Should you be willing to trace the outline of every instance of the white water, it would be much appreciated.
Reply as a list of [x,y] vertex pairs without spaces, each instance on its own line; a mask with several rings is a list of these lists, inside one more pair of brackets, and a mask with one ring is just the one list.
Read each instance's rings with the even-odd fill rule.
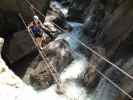
[[[52,9],[53,8],[57,9],[55,10],[60,10],[64,15],[65,16],[67,17],[68,12],[68,8],[65,8],[58,3],[59,2],[54,1],[50,3],[52,4],[50,5]],[[53,9],[53,10],[54,10],[55,9]]]
[[[65,91],[66,92],[62,95],[57,94],[56,91],[56,84],[53,84],[52,86],[45,90],[41,91],[36,91],[30,86],[28,86],[11,71],[7,66],[1,57],[0,58],[0,65],[1,63],[0,70],[0,99],[3,100],[25,100],[29,99],[34,100],[42,100],[46,99],[51,100],[91,100],[91,97],[88,97],[88,95],[86,89],[82,86],[75,80],[78,80],[79,76],[85,71],[86,67],[88,67],[88,63],[86,58],[82,55],[78,55],[80,56],[75,56],[75,58],[72,63],[68,66],[67,66],[65,70],[61,73],[60,78],[63,83],[63,88]],[[4,72],[1,72],[3,68],[5,69]],[[0,49],[2,48],[2,45],[0,45],[1,48]],[[3,44],[3,39],[2,42]]]
[[74,79],[78,79],[78,78],[81,74],[82,73],[86,71],[84,70],[88,67],[88,63],[87,60],[84,56],[80,55],[78,56],[76,56],[74,61],[62,72],[60,78],[61,80]]
[[[75,49],[78,47],[79,43],[76,41],[74,40],[77,39],[79,39],[81,35],[80,30],[80,29],[82,25],[82,24],[75,22],[68,22],[68,24],[70,24],[73,28],[73,30],[69,33],[65,33],[61,35],[60,35],[55,39],[64,39],[69,43],[70,47],[70,48]],[[74,39],[70,38],[73,37]]]
[[39,98],[44,98],[44,97],[50,100],[87,100],[87,97],[86,92],[84,88],[79,86],[80,85],[76,84],[76,82],[68,82],[64,84],[65,86],[65,93],[63,95],[59,95],[55,92],[56,90],[56,86],[54,85],[52,86],[48,89],[47,90],[40,93],[39,94]]
[[[60,78],[63,83],[63,88],[65,91],[66,92],[62,95],[57,94],[56,91],[56,84],[54,84],[47,89],[42,91],[36,91],[30,86],[28,86],[21,81],[16,75],[15,79],[12,75],[8,74],[11,73],[14,75],[9,69],[8,69],[7,73],[3,75],[5,77],[2,77],[2,74],[0,74],[0,90],[2,90],[0,93],[0,100],[30,100],[28,99],[35,100],[72,100],[92,100],[91,97],[89,97],[85,88],[78,83],[78,81],[77,81],[79,77],[86,69],[87,66],[88,68],[88,63],[86,59],[83,55],[78,55],[80,56],[76,56],[73,62],[68,66],[67,66],[65,70],[61,73]],[[80,32],[79,34],[81,24],[77,23],[70,23],[74,28],[72,32],[70,33],[69,34],[70,35],[74,37],[79,38],[80,36]],[[68,34],[66,34],[62,34],[64,35],[60,35],[57,39],[63,38],[69,42],[71,48],[74,49],[79,45],[73,39],[69,38]],[[6,66],[5,68],[7,68],[6,64],[2,62],[4,62],[3,60],[0,62],[2,66]],[[2,83],[1,81],[5,82],[6,83]],[[1,69],[1,65],[0,67]],[[7,78],[7,82],[6,80]],[[8,83],[10,84],[7,84]]]
[[63,88],[65,91],[64,95],[58,95],[56,92],[56,85],[53,85],[46,90],[39,93],[39,97],[42,98],[46,97],[47,99],[52,100],[91,100],[89,99],[91,98],[87,97],[87,93],[84,87],[83,87],[76,81],[81,74],[86,68],[88,64],[86,58],[82,57],[84,56],[80,56],[76,58],[64,71],[64,72],[61,73],[60,78],[63,83]]
[[[39,100],[43,100],[43,98],[47,98],[49,100],[92,100],[92,97],[88,95],[86,89],[82,86],[76,80],[78,80],[81,74],[85,72],[85,71],[88,66],[88,62],[86,58],[82,55],[80,54],[78,57],[77,54],[74,58],[73,62],[68,66],[64,69],[65,70],[61,73],[60,78],[63,83],[63,88],[65,91],[64,95],[60,95],[56,93],[56,89],[57,89],[55,84],[50,87],[47,89],[43,91],[38,92],[37,98],[39,98]],[[56,40],[60,39],[64,39],[69,43],[71,48],[74,49],[76,49],[78,45],[76,41],[75,41],[69,37],[71,35],[72,37],[79,38],[80,36],[80,31],[79,33],[81,25],[80,23],[76,23],[72,22],[71,23],[69,22],[73,28],[74,28],[72,32],[63,34],[58,36],[56,39]]]

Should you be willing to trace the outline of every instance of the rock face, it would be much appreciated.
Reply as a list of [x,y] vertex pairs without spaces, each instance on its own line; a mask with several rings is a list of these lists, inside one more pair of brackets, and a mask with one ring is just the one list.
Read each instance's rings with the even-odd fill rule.
[[70,63],[72,60],[73,59],[70,48],[69,49],[69,45],[65,40],[61,39],[60,40],[56,40],[52,42],[51,42],[46,46],[47,50],[47,53],[46,53],[49,58],[50,63],[54,65],[54,67],[55,65],[58,72],[62,72],[65,67],[69,64],[70,64]]
[[[43,21],[44,19],[45,18],[41,15],[40,15],[38,11],[32,9],[31,6],[24,1],[16,0],[16,3],[18,6],[19,11],[23,14],[24,17],[25,15],[25,18],[27,21],[32,19],[32,17],[34,14],[34,13],[38,15]],[[44,16],[45,15],[48,8],[51,0],[37,0],[39,1],[33,0],[29,0],[30,3],[34,5],[33,6],[37,8],[39,11],[43,12]]]
[[[46,90],[39,91],[35,91],[32,87],[27,85],[17,76],[11,71],[1,57],[0,58],[0,65],[1,63],[0,70],[0,90],[1,88],[0,95],[0,99],[5,100],[26,100],[27,98],[33,100],[44,100],[42,99],[46,98],[50,100],[73,100],[71,99],[78,100],[88,100],[87,97],[86,93],[87,93],[85,89],[74,81],[69,81],[65,82],[65,93],[61,95],[57,94],[55,90],[56,90],[56,84],[53,85]],[[1,52],[4,41],[4,39],[0,38],[0,52]],[[73,75],[76,77],[81,71],[80,69],[79,72]],[[80,66],[77,67],[84,67],[84,65],[82,62]],[[72,77],[68,77],[66,78],[70,78]],[[76,68],[71,68],[74,69]],[[82,60],[81,58],[80,60]]]
[[[127,1],[121,0],[87,0],[84,2],[81,0],[72,0],[69,10],[69,14],[68,19],[79,21],[85,21],[82,30],[82,36],[81,41],[82,39],[89,46],[91,45],[96,51],[105,56],[110,60],[120,66],[124,70],[130,74],[133,75],[132,66],[132,58],[133,52],[132,54],[133,36],[132,34],[133,30],[133,4],[132,0],[125,0]],[[8,54],[7,59],[9,56],[10,63],[15,66],[19,63],[22,67],[19,66],[19,72],[22,72],[21,68],[26,71],[25,77],[24,75],[24,80],[30,84],[27,80],[31,79],[36,81],[30,83],[38,88],[46,88],[48,84],[52,84],[53,80],[51,76],[46,72],[46,64],[43,64],[42,60],[34,50],[31,50],[32,43],[21,39],[22,37],[28,39],[27,34],[22,32],[23,34],[17,33],[17,38],[14,33],[13,38],[10,43],[14,45],[9,45],[9,51],[7,50]],[[110,65],[103,61],[99,58],[93,55],[89,57],[90,69],[86,70],[84,81],[89,87],[91,84],[96,83],[95,88],[96,86],[96,100],[100,99],[103,100],[107,100],[109,97],[109,100],[117,100],[121,98],[121,100],[128,99],[125,95],[112,86],[107,80],[103,79],[100,75],[96,73],[96,68],[103,72],[107,76],[127,92],[131,95],[133,94],[132,84],[132,80],[126,76],[119,72]],[[67,43],[63,40],[57,40],[50,43],[47,47],[47,54],[48,58],[53,65],[57,67],[55,68],[60,72],[71,62],[72,58],[71,53],[68,47],[69,47]],[[26,14],[29,10],[25,13],[26,5],[25,9],[21,11],[28,16],[32,15],[30,13]],[[63,18],[59,16],[59,19],[56,20],[56,22],[60,21],[61,25],[63,22],[59,20]],[[7,23],[0,21],[0,26]],[[23,69],[25,66],[26,68],[30,65],[29,69]],[[98,50],[99,46],[102,50]],[[0,18],[3,19],[3,14]],[[12,52],[17,55],[14,56]],[[21,5],[22,8],[25,5]],[[22,55],[20,51],[24,53]],[[37,57],[34,60],[33,57]],[[34,53],[36,55],[31,55]],[[4,27],[2,26],[1,30]],[[30,58],[28,57],[30,54]],[[103,51],[105,52],[99,52]]]
[[81,0],[71,0],[71,3],[69,8],[68,19],[70,20],[74,20],[83,21],[84,20],[86,11],[89,5],[91,0],[87,0],[84,2]]
[[[2,34],[0,35],[7,39],[6,40],[5,44],[2,53],[3,57],[10,67],[15,73],[21,77],[28,83],[29,83],[29,79],[31,78],[31,80],[36,80],[36,81],[39,87],[35,86],[38,88],[46,88],[47,86],[48,85],[52,83],[50,82],[47,85],[47,82],[53,80],[51,76],[46,71],[47,70],[46,68],[46,64],[44,64],[42,60],[38,54],[37,50],[36,50],[32,41],[27,31],[20,31],[21,30],[25,28],[22,25],[22,23],[18,17],[17,13],[17,9],[12,9],[10,10],[2,8],[3,14],[0,16],[2,21],[3,19],[5,20],[1,23],[2,31],[0,32],[4,33],[6,31],[10,33]],[[47,55],[51,63],[57,67],[55,68],[59,71],[58,72],[62,71],[65,66],[69,64],[72,60],[72,56],[70,50],[69,51],[69,46],[66,41],[62,40],[56,40],[58,41],[51,42],[51,44],[49,45],[48,46],[48,50]],[[17,3],[19,6],[21,8],[26,7],[20,11],[22,12],[20,13],[25,14],[24,18],[28,18],[29,21],[28,15],[29,16],[31,16],[30,13],[30,11],[26,10],[25,10],[27,6],[23,6],[26,4],[22,1],[16,1],[14,0],[13,3]],[[8,27],[8,24],[9,24],[11,19],[16,19],[18,18],[18,22],[20,21],[19,25],[15,25],[17,26],[11,24],[9,27],[12,30],[8,29],[5,29],[6,27],[6,23]],[[36,7],[40,6],[39,10],[42,7],[45,9],[42,5],[43,3],[47,1],[49,4],[50,0],[46,0],[42,2],[40,1],[42,0],[35,2],[37,1],[32,0],[31,2],[37,4]],[[9,19],[2,16],[7,15],[8,17],[8,13],[10,15],[14,18]],[[7,7],[4,4],[9,3],[5,1],[2,1],[4,7]],[[16,20],[12,20],[14,21],[10,23],[14,23],[13,22],[16,24],[17,23]],[[51,45],[54,47],[55,45],[58,47],[52,48],[50,46]],[[46,76],[44,75],[43,77],[42,73],[44,73],[45,75],[45,71],[46,72]],[[32,82],[34,83],[30,83],[34,86],[36,83]],[[55,60],[58,59],[60,59],[60,61]],[[13,31],[13,26],[15,27]],[[42,69],[41,71],[40,73],[40,69]],[[20,26],[20,28],[17,27]],[[19,32],[15,32],[18,31],[19,30]],[[12,33],[14,34],[9,34]],[[52,53],[53,55],[50,54]],[[41,4],[39,3],[41,2]],[[15,18],[14,16],[15,14]],[[33,17],[29,17],[31,18]],[[18,30],[16,30],[17,28]],[[48,79],[47,77],[48,75]],[[11,5],[12,7],[12,4]],[[9,13],[10,11],[10,14]],[[4,27],[4,30],[3,28]],[[29,67],[30,66],[32,67]]]
[[[66,66],[71,63],[71,62],[73,58],[70,50],[69,47],[68,43],[64,40],[56,40],[51,42],[46,46],[46,50],[45,48],[44,53],[46,53],[47,56],[50,64],[52,64],[54,66],[58,73],[61,73]],[[47,64],[43,62],[40,58],[36,58],[33,62],[32,64],[31,62],[31,67],[28,68],[26,73],[24,77],[24,80],[28,82],[27,83],[31,84],[37,89],[42,89],[48,87],[47,85],[50,85],[53,80],[52,76],[51,76],[49,71],[48,71]],[[30,82],[27,81],[30,80]],[[36,65],[35,63],[36,61]]]
[[[12,11],[19,11],[18,5],[19,7],[20,3],[21,5],[25,4],[24,1],[14,0],[9,0],[11,1],[7,0],[1,0],[0,3],[0,8],[5,10]],[[48,2],[49,1],[51,0],[37,0],[39,1],[33,0],[28,0],[35,5],[35,6],[41,10],[44,8],[44,5],[45,7]],[[27,6],[28,8],[28,5]],[[26,12],[27,12],[27,11],[26,10]]]
[[[34,56],[34,58],[37,54],[37,51],[36,51],[32,42],[29,36],[26,31],[20,31],[25,29],[25,27],[22,22],[18,16],[18,12],[20,12],[25,16],[23,16],[26,22],[28,22],[25,24],[29,24],[30,20],[31,21],[33,13],[31,11],[25,2],[21,0],[10,0],[10,2],[7,0],[3,0],[1,1],[0,2],[0,22],[0,36],[5,38],[4,49],[2,53],[2,55],[4,59],[8,64],[10,67],[11,65],[14,70],[14,71],[19,70],[18,74],[19,73],[21,73],[22,77],[24,73],[23,74],[20,72],[24,72],[20,70],[25,70],[25,68],[27,68],[28,65],[31,59],[31,61],[34,59],[27,57],[30,55]],[[45,8],[45,13],[48,6],[49,6],[50,0],[40,0],[36,2],[35,0],[28,0],[32,3],[36,5],[35,6],[42,11],[44,11]],[[21,66],[22,64],[26,67],[17,68],[16,66],[19,65]]]
[[[0,3],[0,21],[1,19],[0,24],[0,36],[3,33],[8,33],[6,32],[10,33],[8,32],[12,33],[17,32],[20,30],[25,29],[21,26],[23,26],[23,24],[20,20],[18,16],[18,13],[23,13],[21,14],[25,17],[24,18],[27,22],[28,25],[29,23],[32,19],[33,13],[29,5],[25,2],[23,1],[25,0],[1,0]],[[29,0],[33,5],[45,14],[47,10],[47,9],[49,6],[50,0],[37,0],[39,1],[33,0]],[[42,17],[42,16],[37,13],[36,13],[41,19],[45,19],[43,18]]]
[[9,0],[11,1],[7,0],[1,0],[0,3],[0,8],[4,9],[8,10],[6,9],[16,11],[18,10],[16,4],[16,0]]
[[16,32],[22,29],[23,29],[21,21],[19,20],[18,13],[6,10],[0,9],[0,21],[1,19],[0,24],[0,36],[4,37],[5,38],[7,34],[12,34],[10,33]]
[[[118,65],[126,71],[129,68],[124,65],[127,61],[127,59],[131,59],[133,54],[132,55],[132,50],[131,46],[133,42],[131,42],[132,40],[133,23],[132,21],[133,15],[132,17],[133,8],[132,6],[133,2],[130,0],[125,1],[121,0],[121,1],[108,0],[106,1],[100,0],[96,2],[93,2],[97,0],[92,0],[91,4],[90,2],[90,7],[88,15],[82,29],[83,36],[82,40],[89,46],[91,45],[92,47],[96,48],[100,46],[101,47],[105,50],[105,54],[99,52],[100,54],[105,56],[113,62],[116,63],[118,62]],[[98,92],[96,93],[97,97],[97,100],[100,98],[103,100],[107,100],[107,98],[111,98],[108,100],[115,100],[120,96],[118,95],[123,94],[103,79],[102,78],[99,84],[98,83]],[[98,64],[97,68],[104,72],[104,73],[117,84],[121,87],[122,87],[122,83],[125,84],[121,79],[122,78],[127,77],[127,76],[120,73],[120,75],[117,75],[116,79],[112,79],[113,78],[115,77],[113,75],[114,71],[112,69],[113,66],[111,66],[103,61],[102,61]],[[124,91],[128,90],[129,87],[128,86],[126,87],[125,85]],[[86,37],[86,40],[90,40],[92,42],[86,42],[84,37]],[[129,79],[128,81],[129,83],[133,80]],[[133,90],[130,90],[129,94],[132,93]],[[109,93],[111,92],[107,92],[111,90],[113,92]],[[92,60],[95,58],[89,58]],[[101,92],[103,90],[99,90],[99,88],[104,90]],[[104,88],[104,87],[109,87],[105,89]],[[130,64],[130,68],[132,69],[131,66]],[[117,74],[119,72],[118,70]],[[131,75],[133,74],[131,73],[130,73]],[[102,86],[100,85],[101,83],[102,85]],[[131,85],[130,89],[132,87]],[[96,6],[94,7],[91,6]],[[101,93],[103,94],[98,94]],[[120,99],[123,100],[125,99]],[[93,19],[94,17],[94,21]]]
[[12,37],[11,38],[11,39],[7,45],[8,45],[7,48],[4,49],[5,55],[5,56],[11,65],[12,64],[16,62],[32,52],[34,49],[35,51],[35,47],[32,41],[30,36],[29,35],[27,31],[19,31],[21,32],[14,33]]
[[[124,65],[124,63],[128,62],[128,59],[131,59],[133,54],[132,51],[132,43],[133,45],[132,38],[133,24],[132,20],[133,16],[132,11],[133,13],[133,6],[132,8],[133,3],[132,0],[126,0],[128,1],[120,0],[105,0],[107,1],[101,0],[89,0],[85,2],[81,2],[77,0],[71,4],[77,8],[77,9],[83,6],[85,10],[83,12],[82,10],[73,15],[75,18],[75,15],[77,16],[81,18],[83,17],[77,15],[76,14],[82,13],[80,14],[83,15],[84,13],[84,24],[82,28],[82,36],[81,40],[85,42],[87,45],[93,47],[91,48],[102,48],[104,52],[100,52],[96,49],[95,50],[100,53],[100,54],[105,56],[110,60],[115,63],[119,63],[117,64],[126,71],[129,68]],[[100,98],[103,100],[107,100],[107,98],[111,98],[108,100],[116,100],[119,98],[122,93],[115,88],[108,82],[101,78],[101,80],[99,84],[98,84],[98,91],[96,94],[97,96],[97,100]],[[96,67],[104,73],[121,87],[123,86],[122,83],[125,84],[124,90],[128,90],[129,87],[121,80],[121,78],[128,77],[120,73],[120,75],[117,75],[116,79],[112,79],[113,78],[114,78],[113,74],[115,69],[111,68],[114,67],[108,64],[104,61],[99,61],[101,62],[96,62]],[[90,61],[95,61],[94,57],[92,56],[91,55]],[[73,10],[69,9],[69,13],[73,13]],[[128,83],[132,82],[131,78],[130,80],[129,78]],[[87,3],[87,7],[83,4],[83,3]],[[99,88],[104,90],[103,91],[103,92],[100,91]],[[128,91],[129,94],[132,94],[131,89],[130,92]],[[124,100],[125,98],[124,97],[120,100]],[[131,71],[127,71],[128,72],[132,75],[133,74],[129,72]],[[97,80],[93,80],[94,83]],[[104,87],[108,87],[105,90]],[[133,65],[129,65],[132,70],[131,66]],[[112,91],[111,93],[108,91]],[[103,95],[99,94],[100,93],[102,93],[102,94]],[[98,56],[97,59],[99,59]],[[89,70],[88,73],[90,73]],[[131,85],[130,88],[132,87]]]
[[[66,20],[67,14],[68,9],[62,6],[57,2],[53,1],[52,3],[51,1],[50,7],[50,11],[49,12],[47,17],[46,15],[46,18],[50,16],[49,15],[52,15],[53,19],[53,21],[51,17],[51,19],[56,25],[57,28],[57,25],[66,31],[71,31],[72,29],[72,28],[67,22],[67,18]],[[46,21],[48,20],[46,19],[45,19]]]

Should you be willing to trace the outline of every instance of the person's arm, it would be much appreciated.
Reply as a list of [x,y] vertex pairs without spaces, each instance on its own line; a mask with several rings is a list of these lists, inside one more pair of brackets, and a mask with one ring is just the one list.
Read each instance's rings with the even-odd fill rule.
[[40,25],[43,30],[45,30],[45,27],[41,21],[39,20]]
[[27,29],[28,27],[28,32],[32,31],[31,30],[31,28],[33,25],[32,21],[28,26]]

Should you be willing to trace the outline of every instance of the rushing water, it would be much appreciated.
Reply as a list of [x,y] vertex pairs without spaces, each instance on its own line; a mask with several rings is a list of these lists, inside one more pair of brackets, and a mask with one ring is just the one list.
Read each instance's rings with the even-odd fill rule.
[[[65,91],[63,95],[60,95],[56,93],[56,84],[55,84],[51,86],[47,89],[38,93],[40,100],[42,99],[40,98],[46,98],[50,100],[92,100],[92,95],[87,94],[86,88],[81,85],[78,80],[82,73],[84,73],[86,69],[88,66],[88,62],[86,58],[81,54],[77,55],[74,55],[74,59],[72,63],[64,69],[64,71],[60,74],[60,78],[63,83],[63,88]],[[75,39],[72,39],[75,38],[79,39],[81,35],[80,30],[82,25],[81,23],[73,22],[68,22],[68,24],[70,24],[73,28],[73,30],[71,32],[67,33],[63,33],[63,34],[58,36],[56,39],[56,40],[61,39],[65,39],[69,44],[71,49],[75,50],[78,46],[79,45]],[[61,9],[61,8],[58,4],[54,3],[56,6],[57,4],[57,8]],[[69,37],[73,37],[71,38]]]
[[85,69],[87,66],[86,67],[87,62],[85,58],[81,56],[82,57],[78,57],[78,59],[76,59],[61,73],[60,78],[63,83],[63,87],[65,91],[66,92],[62,95],[58,95],[56,92],[56,85],[53,85],[46,90],[41,92],[42,93],[38,95],[42,95],[42,97],[45,96],[51,100],[90,100],[88,99],[87,98],[87,93],[84,87],[81,86],[80,83],[79,83],[76,81],[80,75]]
[[85,57],[81,55],[77,56],[76,56],[74,61],[61,73],[60,78],[63,83],[63,88],[65,91],[63,95],[60,95],[56,93],[56,84],[53,85],[47,89],[38,93],[38,97],[41,98],[46,98],[50,100],[92,100],[90,96],[88,96],[86,89],[78,82],[80,81],[77,81],[79,77],[81,74],[82,73],[85,71],[86,67],[88,67],[88,63]]
[[[2,99],[5,100],[24,100],[28,99],[37,100],[45,100],[43,99],[52,100],[92,100],[92,95],[89,95],[87,92],[88,89],[87,89],[81,85],[82,84],[78,81],[81,74],[85,72],[85,71],[88,66],[88,62],[86,58],[81,54],[77,55],[74,55],[74,59],[70,65],[68,65],[60,75],[60,78],[63,83],[62,85],[64,90],[64,94],[60,95],[56,92],[57,89],[56,84],[51,85],[48,89],[40,91],[37,91],[33,90],[31,86],[23,86],[22,89],[21,88],[19,92],[16,88],[16,90],[14,90],[14,87],[6,90],[16,91],[18,92],[16,98],[17,99],[10,99],[9,97],[5,96],[3,96],[9,98],[7,99]],[[65,39],[69,44],[72,49],[76,49],[79,44],[74,39],[70,38],[70,36],[74,38],[80,38],[81,34],[80,32],[80,28],[82,24],[74,22],[68,22],[73,28],[73,30],[69,33],[65,33],[61,35],[58,36],[57,39]],[[12,92],[10,93],[14,94],[16,93]],[[4,89],[5,87],[4,88],[0,87],[0,88]]]
[[[56,84],[54,84],[47,89],[46,90],[38,91],[33,90],[31,86],[28,86],[26,85],[20,80],[19,79],[15,80],[15,78],[10,76],[9,72],[6,73],[0,76],[0,78],[3,78],[4,76],[4,79],[0,79],[1,81],[5,82],[5,79],[8,79],[7,82],[8,83],[9,81],[9,84],[7,84],[6,83],[4,84],[0,82],[0,88],[2,91],[0,94],[2,100],[25,100],[29,99],[34,100],[42,100],[46,99],[51,100],[92,100],[90,96],[88,96],[86,89],[77,81],[80,75],[85,71],[86,67],[88,67],[88,63],[86,58],[82,55],[81,54],[79,55],[74,57],[74,59],[72,63],[66,67],[66,69],[61,73],[60,78],[63,83],[64,94],[60,95],[56,92],[57,89]],[[1,66],[5,66],[7,69],[7,67],[3,61],[4,60],[0,59]],[[11,71],[10,72],[11,74]],[[10,79],[12,80],[9,80]]]
[[[92,94],[88,94],[87,91],[89,89],[87,89],[81,85],[82,84],[78,82],[80,81],[77,81],[81,75],[81,74],[85,72],[86,68],[88,67],[88,63],[87,59],[83,55],[79,53],[78,55],[74,55],[74,59],[70,65],[68,65],[60,75],[60,78],[63,83],[63,88],[65,91],[66,92],[62,95],[57,94],[56,91],[56,84],[53,85],[47,89],[43,91],[39,92],[39,97],[41,98],[45,98],[45,97],[50,100],[94,100]],[[72,31],[69,33],[65,33],[61,35],[59,35],[56,39],[56,40],[60,39],[64,39],[68,42],[70,46],[73,50],[77,48],[79,44],[73,38],[80,38],[81,35],[80,30],[82,24],[74,22],[67,22],[73,27],[73,31]],[[72,38],[69,37],[74,37]]]
[[[65,91],[66,92],[62,95],[57,94],[56,91],[57,87],[56,89],[56,84],[53,85],[47,89],[43,91],[39,92],[39,98],[46,98],[50,100],[93,100],[90,98],[92,97],[88,95],[86,89],[81,84],[78,80],[82,73],[84,73],[86,69],[88,66],[88,62],[86,58],[81,54],[77,55],[74,55],[74,59],[72,63],[64,69],[64,71],[60,74],[60,78],[63,83],[63,88]],[[63,39],[67,40],[70,45],[70,46],[72,49],[76,49],[78,45],[78,44],[74,39],[70,38],[70,36],[71,34],[71,37],[78,38],[80,37],[80,30],[81,24],[79,23],[73,22],[69,22],[69,24],[73,27],[73,31],[69,33],[65,33],[61,35],[60,34],[57,38],[57,40],[59,39]]]
[[[78,45],[79,45],[77,41],[75,41],[75,38],[79,39],[81,35],[80,31],[82,24],[81,23],[73,22],[68,22],[68,24],[70,24],[73,28],[73,30],[72,31],[68,33],[64,33],[64,34],[58,36],[57,39],[65,39],[69,44],[72,49],[76,49]],[[72,37],[72,38],[71,39],[71,37]]]

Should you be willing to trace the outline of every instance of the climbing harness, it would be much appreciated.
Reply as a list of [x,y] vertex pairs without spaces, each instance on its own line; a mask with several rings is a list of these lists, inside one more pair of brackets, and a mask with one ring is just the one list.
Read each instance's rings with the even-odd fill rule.
[[[78,42],[90,51],[101,59],[108,63],[121,72],[132,80],[133,80],[133,76],[132,76],[126,72],[118,66],[110,61],[106,58],[101,55],[90,47],[88,46],[84,43],[78,39],[76,39],[71,36],[69,37],[77,41]],[[108,81],[115,87],[119,90],[124,94],[130,98],[132,100],[133,100],[133,97],[130,95],[124,90],[115,83],[108,77],[101,72],[100,70],[96,69],[96,72],[100,74],[102,76]],[[45,17],[41,12],[41,11],[37,9],[37,8],[32,5],[34,4],[32,4],[27,0],[23,0],[26,2],[32,7],[32,9],[36,10],[39,14],[45,18]],[[59,26],[52,22],[57,28],[63,32],[67,33],[66,32],[66,31]]]

